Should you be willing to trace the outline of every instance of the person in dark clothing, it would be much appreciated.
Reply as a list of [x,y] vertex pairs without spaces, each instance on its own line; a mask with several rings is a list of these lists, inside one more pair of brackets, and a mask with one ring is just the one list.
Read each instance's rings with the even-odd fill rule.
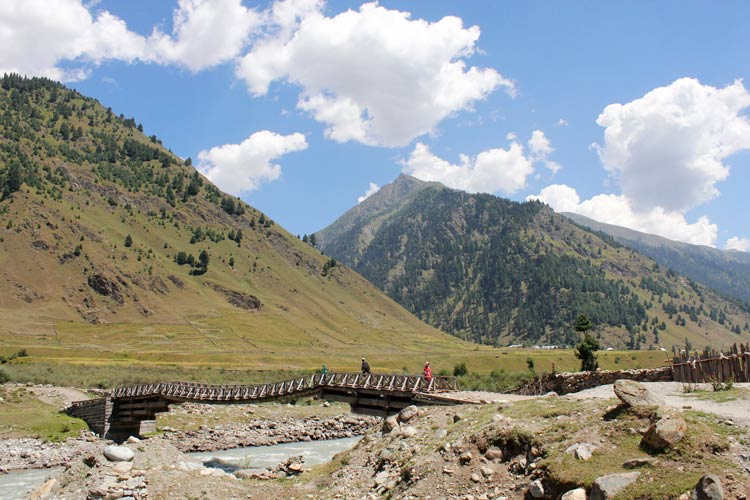
[[370,366],[368,362],[366,361],[365,357],[362,357],[361,364],[361,370],[363,374],[370,374]]

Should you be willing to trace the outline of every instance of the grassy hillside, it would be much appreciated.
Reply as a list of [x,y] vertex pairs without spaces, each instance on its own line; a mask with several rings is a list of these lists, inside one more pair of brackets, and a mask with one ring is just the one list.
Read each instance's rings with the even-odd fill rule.
[[[577,315],[584,312],[591,317],[605,346],[641,349],[690,344],[722,346],[749,338],[748,313],[742,305],[724,300],[712,290],[683,277],[608,238],[583,229],[539,203],[517,203],[488,195],[474,195],[430,185],[416,191],[391,187],[388,192],[408,192],[401,203],[390,199],[388,211],[372,210],[373,224],[360,212],[359,222],[340,232],[338,220],[324,232],[339,235],[333,240],[324,239],[323,250],[354,268],[405,307],[430,324],[463,338],[489,344],[534,343],[573,344],[577,340],[570,326]],[[379,206],[378,193],[367,200],[371,206]],[[402,176],[393,183],[399,185],[410,178]]]
[[[357,274],[341,264],[323,272],[328,258],[279,227],[266,215],[220,191],[190,166],[190,161],[177,158],[154,137],[145,137],[135,120],[116,115],[95,101],[48,80],[5,76],[0,84],[0,335],[0,355],[26,349],[32,361],[51,360],[95,364],[143,362],[192,366],[211,364],[233,367],[287,369],[314,368],[325,362],[335,366],[356,367],[362,354],[401,366],[410,361],[416,371],[425,354],[453,356],[474,352],[474,348],[419,321]],[[200,265],[199,257],[204,250],[208,256],[207,270]]]

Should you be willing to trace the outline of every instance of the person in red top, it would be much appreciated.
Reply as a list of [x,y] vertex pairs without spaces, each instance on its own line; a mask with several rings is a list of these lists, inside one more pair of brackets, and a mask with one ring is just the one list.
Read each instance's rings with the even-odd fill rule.
[[432,372],[428,362],[425,362],[423,373],[423,376],[427,382],[430,382],[433,378]]

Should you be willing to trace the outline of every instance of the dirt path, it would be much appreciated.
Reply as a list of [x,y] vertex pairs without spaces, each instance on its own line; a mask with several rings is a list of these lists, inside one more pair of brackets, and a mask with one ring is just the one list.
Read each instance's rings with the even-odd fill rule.
[[[736,424],[750,428],[750,383],[733,384],[740,392],[736,393],[737,399],[724,402],[717,402],[714,398],[719,393],[713,393],[710,384],[697,384],[698,392],[684,393],[683,384],[679,382],[654,382],[643,384],[652,392],[663,399],[667,405],[680,409],[691,409],[711,413],[730,419]],[[576,399],[608,399],[614,397],[613,386],[609,384],[567,395]]]
[[35,386],[27,389],[35,395],[38,399],[48,404],[61,408],[67,408],[72,402],[90,399],[89,395],[82,391],[74,388],[64,387],[57,387]]

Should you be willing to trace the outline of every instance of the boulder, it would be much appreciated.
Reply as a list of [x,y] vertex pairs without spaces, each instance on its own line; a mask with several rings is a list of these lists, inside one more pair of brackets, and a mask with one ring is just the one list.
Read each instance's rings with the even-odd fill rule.
[[400,411],[398,415],[398,420],[403,423],[408,422],[417,417],[419,413],[419,409],[414,405],[410,405]]
[[616,396],[624,403],[629,406],[647,406],[662,405],[665,403],[650,391],[642,384],[633,380],[621,379],[614,382],[614,391]]
[[485,453],[485,458],[491,461],[500,460],[500,462],[503,458],[503,452],[500,448],[490,447]]
[[122,446],[111,445],[104,448],[103,455],[109,460],[114,462],[127,461],[132,461],[134,457],[134,452],[129,448]]
[[528,489],[530,495],[534,498],[544,498],[545,494],[544,488],[542,482],[539,480],[534,480],[529,484]]
[[592,456],[593,451],[599,447],[594,444],[588,443],[578,443],[573,445],[572,445],[566,449],[566,453],[573,454],[576,459],[585,461],[589,460]]
[[401,428],[401,434],[403,437],[407,437],[407,438],[416,436],[417,432],[416,428],[412,426],[405,426]]
[[706,474],[699,480],[694,489],[691,496],[691,500],[723,500],[724,496],[720,479],[716,475],[710,474]]
[[642,444],[656,451],[661,451],[672,447],[684,438],[687,429],[687,425],[685,421],[679,413],[673,410],[661,410],[645,433],[642,440]]
[[467,452],[462,453],[459,458],[459,463],[464,464],[464,465],[469,463],[472,461],[473,457],[472,453],[467,451]]
[[654,458],[636,458],[628,460],[623,463],[623,468],[628,469],[633,469],[640,468],[646,466],[652,466],[659,462]]
[[586,490],[583,488],[576,488],[578,489],[571,490],[565,493],[561,496],[560,500],[587,500]]
[[399,428],[399,424],[398,420],[396,416],[391,416],[384,419],[382,431],[384,435],[392,432],[392,431]]
[[627,473],[617,473],[599,477],[594,482],[591,489],[590,500],[609,500],[614,498],[618,493],[637,480],[640,474],[639,472],[631,472]]
[[120,475],[126,474],[130,472],[132,470],[133,464],[132,462],[121,461],[116,464],[113,468],[113,472],[114,472]]
[[28,498],[31,500],[41,500],[49,498],[52,493],[53,488],[58,484],[58,479],[52,478],[47,481],[39,487],[32,492]]

